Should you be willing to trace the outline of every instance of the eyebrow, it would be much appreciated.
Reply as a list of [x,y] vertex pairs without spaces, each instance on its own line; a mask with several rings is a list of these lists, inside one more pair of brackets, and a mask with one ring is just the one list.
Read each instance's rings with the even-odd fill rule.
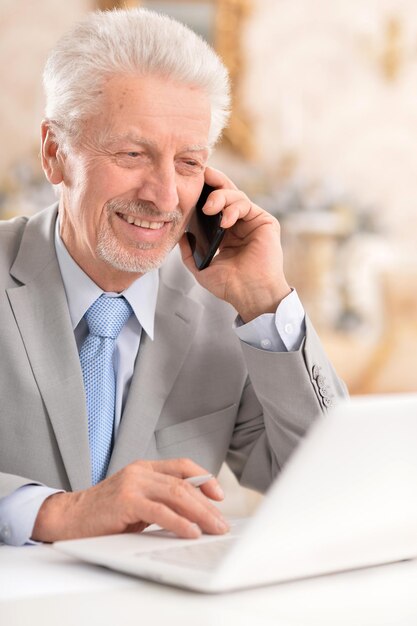
[[106,143],[112,144],[119,141],[128,141],[140,145],[146,145],[152,147],[156,147],[156,143],[148,138],[142,137],[135,134],[129,133],[123,133],[125,134],[111,135],[107,135],[103,138]]
[[[130,133],[124,133],[126,134],[114,135],[108,136],[105,143],[109,144],[113,144],[119,141],[128,141],[135,144],[145,146],[156,149],[157,147],[157,143],[151,139],[134,134]],[[200,144],[194,144],[190,145],[186,145],[181,148],[179,152],[201,152],[205,151],[209,153],[210,149],[208,145]]]

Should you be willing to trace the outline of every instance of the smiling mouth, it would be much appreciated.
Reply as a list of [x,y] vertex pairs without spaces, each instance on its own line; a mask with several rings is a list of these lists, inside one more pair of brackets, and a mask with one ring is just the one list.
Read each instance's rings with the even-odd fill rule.
[[164,221],[151,221],[133,217],[134,216],[117,213],[118,216],[126,222],[132,225],[146,229],[157,230],[161,229],[165,223]]

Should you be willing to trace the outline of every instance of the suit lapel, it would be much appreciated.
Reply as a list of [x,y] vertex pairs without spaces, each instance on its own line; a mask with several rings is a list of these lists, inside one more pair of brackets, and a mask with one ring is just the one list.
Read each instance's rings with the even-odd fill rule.
[[140,458],[146,458],[147,451],[157,450],[152,446],[155,428],[164,405],[191,346],[202,311],[201,305],[178,291],[169,287],[161,281],[155,320],[155,338],[153,342],[143,333],[138,357],[122,420],[119,429],[109,469],[112,473],[129,463]]
[[47,410],[70,483],[73,490],[85,488],[91,484],[86,408],[81,369],[64,288],[55,254],[53,233],[56,211],[46,211],[29,221],[14,265],[11,272],[23,285],[6,290],[38,386]]
[[[78,490],[91,486],[91,476],[85,396],[80,363],[63,284],[56,256],[53,236],[56,214],[56,207],[38,214],[28,221],[11,274],[22,285],[6,290],[37,383],[56,437],[57,443],[72,490]],[[176,275],[176,264],[169,265],[168,282],[161,279],[155,321],[155,340],[151,341],[144,332],[129,393],[109,467],[109,473],[113,473],[130,462],[146,456],[148,450],[156,449],[152,446],[155,428],[164,405],[191,346],[202,311],[201,305],[184,294],[194,282],[181,266],[182,291],[172,287],[169,271]]]

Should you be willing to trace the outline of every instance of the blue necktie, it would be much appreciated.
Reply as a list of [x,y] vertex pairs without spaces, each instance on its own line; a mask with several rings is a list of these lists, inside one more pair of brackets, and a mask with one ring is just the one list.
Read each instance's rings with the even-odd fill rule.
[[96,484],[105,478],[107,471],[112,449],[113,429],[114,423],[116,386],[113,356],[115,345],[115,340],[132,313],[132,309],[124,297],[110,297],[102,294],[91,306],[84,315],[88,326],[89,333],[80,350],[80,359],[84,382],[86,396],[88,420],[88,431],[92,472],[92,483]]

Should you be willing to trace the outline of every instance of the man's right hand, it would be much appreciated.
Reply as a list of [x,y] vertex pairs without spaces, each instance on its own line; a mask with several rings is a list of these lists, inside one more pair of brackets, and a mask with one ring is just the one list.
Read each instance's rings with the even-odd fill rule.
[[221,514],[210,500],[223,500],[223,493],[215,477],[197,489],[184,480],[189,477],[208,473],[206,470],[188,459],[173,459],[160,461],[136,461],[93,487],[82,491],[53,494],[45,500],[38,513],[31,538],[36,541],[49,542],[60,540],[132,532],[140,532],[150,524],[155,523],[181,537],[188,538],[196,538],[203,532],[211,534],[222,534],[228,531],[228,526]]

